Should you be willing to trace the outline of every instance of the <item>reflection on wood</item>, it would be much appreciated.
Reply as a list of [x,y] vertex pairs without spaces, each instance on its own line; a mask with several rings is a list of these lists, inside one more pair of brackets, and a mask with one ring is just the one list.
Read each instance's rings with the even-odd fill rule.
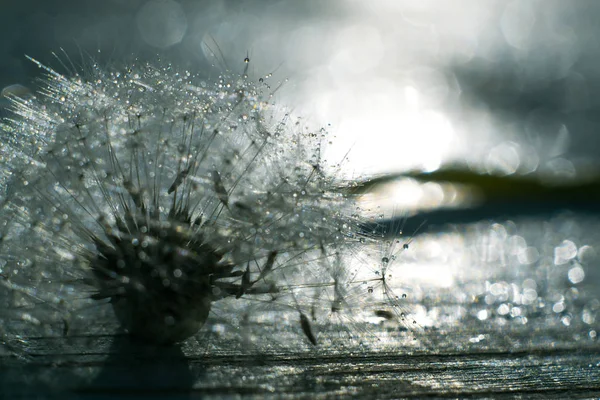
[[189,344],[182,349],[157,348],[134,346],[125,337],[88,337],[70,338],[71,353],[63,354],[66,339],[30,339],[34,355],[26,362],[7,356],[0,358],[0,382],[7,398],[35,398],[40,395],[56,394],[62,398],[136,398],[159,395],[171,398],[217,398],[239,394],[257,396],[284,394],[290,398],[368,397],[387,398],[435,396],[448,397],[482,396],[486,397],[536,396],[542,398],[582,398],[600,396],[600,346],[597,341],[582,337],[576,341],[572,338],[581,333],[559,328],[532,330],[528,328],[471,332],[476,324],[452,331],[394,332],[392,338],[399,344],[395,350],[371,351],[347,348],[341,351],[322,347],[309,351],[281,353],[269,352],[231,354],[226,349],[206,355],[199,344]]

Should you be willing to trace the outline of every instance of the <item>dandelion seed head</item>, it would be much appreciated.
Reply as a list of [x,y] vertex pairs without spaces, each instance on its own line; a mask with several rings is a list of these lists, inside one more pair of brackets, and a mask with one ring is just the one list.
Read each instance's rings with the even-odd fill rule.
[[335,169],[321,159],[321,145],[328,140],[326,131],[313,132],[300,128],[291,114],[273,103],[272,90],[263,82],[253,81],[245,74],[224,73],[214,80],[204,80],[187,71],[180,72],[170,65],[135,64],[120,70],[107,70],[93,63],[68,76],[37,63],[48,72],[37,95],[26,98],[11,97],[14,116],[3,123],[2,164],[6,187],[2,238],[3,285],[11,291],[4,301],[12,310],[17,303],[30,311],[50,307],[53,315],[46,314],[39,324],[55,330],[43,320],[58,321],[82,316],[78,310],[83,304],[110,304],[122,328],[145,341],[162,344],[178,342],[195,334],[205,323],[215,303],[275,304],[294,313],[298,330],[314,345],[317,341],[317,327],[312,325],[310,314],[337,314],[352,307],[346,297],[358,286],[337,253],[365,241],[351,197],[340,191]]

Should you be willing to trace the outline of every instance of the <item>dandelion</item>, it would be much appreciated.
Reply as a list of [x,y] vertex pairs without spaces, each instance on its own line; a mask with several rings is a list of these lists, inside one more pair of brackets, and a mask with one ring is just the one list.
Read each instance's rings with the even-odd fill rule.
[[339,166],[324,161],[322,143],[327,142],[327,132],[306,130],[272,102],[274,91],[263,78],[256,83],[247,76],[247,65],[242,74],[224,73],[211,82],[186,71],[178,72],[170,65],[159,67],[139,63],[122,70],[108,71],[93,63],[83,68],[70,67],[72,77],[66,76],[33,60],[47,72],[38,95],[26,98],[12,97],[14,116],[4,122],[0,150],[4,188],[0,257],[0,281],[4,287],[5,339],[30,333],[68,334],[74,321],[82,320],[93,323],[87,310],[99,305],[110,305],[121,327],[136,338],[155,344],[169,344],[183,341],[198,332],[221,303],[240,322],[248,310],[280,309],[309,343],[317,344],[317,322],[359,308],[350,301],[367,283],[340,255],[353,252],[368,239],[351,195],[338,189],[345,184],[335,175]]

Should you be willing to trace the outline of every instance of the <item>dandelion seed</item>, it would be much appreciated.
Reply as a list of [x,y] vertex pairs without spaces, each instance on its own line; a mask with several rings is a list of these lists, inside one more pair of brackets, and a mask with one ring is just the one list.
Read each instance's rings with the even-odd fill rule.
[[391,312],[387,310],[375,310],[374,312],[375,316],[388,320],[393,320],[394,318],[394,314]]
[[317,345],[317,340],[312,330],[312,328],[309,320],[305,314],[301,312],[300,313],[300,321],[302,329],[305,335],[313,345]]
[[[361,285],[341,262],[326,261],[366,240],[350,194],[343,194],[334,170],[320,160],[320,136],[294,127],[289,116],[270,103],[271,93],[260,81],[255,84],[246,76],[249,60],[246,56],[243,75],[224,74],[215,82],[206,82],[191,74],[178,74],[169,66],[134,65],[122,71],[109,72],[94,64],[70,78],[38,63],[48,74],[35,98],[11,97],[15,117],[2,124],[2,178],[8,188],[3,196],[2,237],[0,252],[2,286],[11,292],[3,301],[7,309],[28,308],[51,334],[61,322],[64,335],[74,330],[71,322],[86,315],[78,310],[93,304],[109,304],[123,329],[144,341],[160,344],[180,342],[195,334],[207,321],[216,303],[242,302],[274,305],[300,314],[300,329],[313,345],[317,343],[311,322],[302,310],[309,307],[314,321],[318,312],[338,314],[344,308],[352,309],[346,296],[349,287]],[[328,306],[309,299],[332,298]]]

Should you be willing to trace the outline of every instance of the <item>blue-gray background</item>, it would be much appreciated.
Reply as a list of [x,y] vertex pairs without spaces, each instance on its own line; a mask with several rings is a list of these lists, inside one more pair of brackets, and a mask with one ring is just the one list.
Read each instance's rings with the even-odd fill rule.
[[352,146],[350,175],[366,171],[384,172],[416,168],[431,170],[450,160],[465,160],[502,173],[526,173],[536,170],[568,179],[596,164],[599,141],[598,100],[600,48],[598,44],[600,3],[594,0],[562,1],[529,1],[465,0],[447,1],[337,0],[329,1],[223,0],[207,1],[81,0],[19,1],[3,0],[0,51],[0,88],[19,83],[33,89],[32,79],[41,72],[23,56],[27,54],[60,70],[60,64],[50,53],[54,51],[64,60],[61,47],[76,63],[91,54],[102,65],[124,64],[136,57],[143,60],[165,60],[198,73],[206,70],[220,58],[232,69],[249,53],[255,75],[276,71],[279,79],[291,78],[282,91],[285,102],[319,125],[332,124],[332,131],[339,136],[331,158],[340,157]]

